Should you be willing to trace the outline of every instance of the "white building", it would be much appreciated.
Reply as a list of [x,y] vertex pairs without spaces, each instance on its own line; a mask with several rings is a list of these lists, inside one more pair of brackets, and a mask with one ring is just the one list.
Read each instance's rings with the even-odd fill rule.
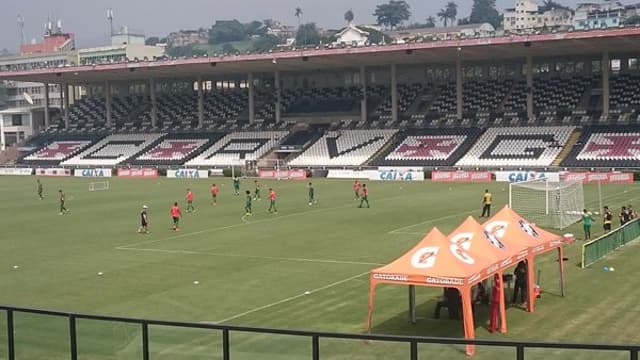
[[348,26],[336,34],[336,39],[335,44],[343,45],[364,46],[367,42],[370,34],[366,31],[360,29],[356,26],[350,23]]
[[516,0],[515,8],[505,9],[503,27],[505,31],[516,31],[561,28],[569,28],[573,26],[574,10],[565,7],[551,8],[549,9],[540,7],[535,0]]

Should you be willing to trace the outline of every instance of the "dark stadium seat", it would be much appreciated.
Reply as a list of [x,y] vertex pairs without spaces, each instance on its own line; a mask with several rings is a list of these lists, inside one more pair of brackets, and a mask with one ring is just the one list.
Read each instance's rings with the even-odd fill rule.
[[577,143],[562,163],[562,166],[569,167],[590,167],[613,168],[636,168],[640,166],[640,127],[636,126],[620,125],[614,125],[610,126],[595,126],[584,129]]

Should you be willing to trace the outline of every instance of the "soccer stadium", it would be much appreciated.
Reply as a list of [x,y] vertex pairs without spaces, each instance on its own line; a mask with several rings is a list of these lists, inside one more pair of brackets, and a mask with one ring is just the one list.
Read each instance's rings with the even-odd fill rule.
[[[640,203],[640,26],[421,37],[386,44],[353,44],[275,47],[272,51],[210,54],[205,56],[128,56],[106,62],[88,60],[55,64],[33,60],[20,65],[0,60],[0,81],[38,85],[35,106],[26,111],[0,110],[2,153],[0,155],[0,359],[638,359],[640,324],[634,317],[640,310],[637,300],[640,223],[633,208]],[[15,93],[34,106],[33,95]]]

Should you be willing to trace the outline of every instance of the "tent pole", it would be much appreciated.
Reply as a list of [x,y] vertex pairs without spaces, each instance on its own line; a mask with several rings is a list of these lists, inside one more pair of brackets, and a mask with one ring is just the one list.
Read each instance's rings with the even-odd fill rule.
[[[470,288],[471,287],[467,286],[463,288],[459,288],[460,293],[461,293],[463,309],[462,308],[462,313],[464,328],[465,339],[475,339],[475,333],[473,313],[471,299],[471,293]],[[466,355],[473,356],[475,352],[475,345],[466,345]]]
[[373,309],[374,299],[375,288],[377,284],[373,279],[373,275],[370,275],[370,283],[369,296],[368,305],[367,318],[365,328],[366,333],[370,332],[372,325],[372,313]]
[[499,304],[500,316],[500,333],[506,333],[507,331],[506,308],[504,292],[503,273],[504,272],[500,272],[496,282],[493,286],[498,286]]
[[416,314],[415,293],[415,285],[409,285],[408,287],[409,303],[409,320],[411,324],[416,324]]
[[564,277],[564,269],[563,258],[564,260],[563,253],[563,247],[559,245],[558,250],[558,257],[560,276],[560,284],[561,296],[563,297],[565,296]]
[[527,259],[527,287],[526,291],[527,299],[527,312],[534,312],[535,308],[535,295],[534,291],[535,285],[535,279],[534,256],[529,256]]

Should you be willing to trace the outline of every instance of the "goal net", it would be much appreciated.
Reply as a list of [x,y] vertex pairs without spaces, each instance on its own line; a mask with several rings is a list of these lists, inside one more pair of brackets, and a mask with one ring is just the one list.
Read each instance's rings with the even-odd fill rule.
[[582,182],[578,181],[556,182],[550,182],[545,179],[540,179],[509,184],[509,204],[512,209],[533,223],[543,227],[563,229],[580,220],[584,205],[583,189]]
[[109,182],[107,181],[103,181],[99,182],[93,182],[89,183],[89,191],[98,191],[109,190]]

